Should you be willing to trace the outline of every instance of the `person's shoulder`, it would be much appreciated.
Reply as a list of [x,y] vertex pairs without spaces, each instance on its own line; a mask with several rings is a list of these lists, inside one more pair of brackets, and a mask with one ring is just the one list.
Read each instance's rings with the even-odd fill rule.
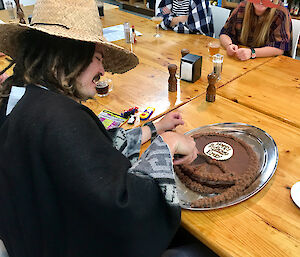
[[238,16],[238,18],[243,18],[245,11],[245,9],[247,1],[243,1],[239,3],[236,8],[232,11],[231,16]]
[[33,104],[38,106],[41,108],[48,108],[50,105],[52,110],[71,108],[75,108],[79,104],[73,100],[65,95],[54,92],[45,87],[41,86],[32,85],[28,85],[26,91],[26,95],[33,103]]
[[275,14],[276,18],[283,20],[286,19],[291,20],[290,14],[287,8],[280,4],[279,5],[276,9]]
[[244,10],[246,6],[247,2],[248,1],[244,1],[240,2],[236,8],[238,10]]
[[94,118],[93,112],[88,108],[78,103],[69,97],[52,91],[50,90],[33,85],[29,85],[27,89],[27,101],[25,101],[26,108],[29,109],[32,115],[40,115],[48,121],[53,120],[53,121],[66,120],[77,120],[88,117]]

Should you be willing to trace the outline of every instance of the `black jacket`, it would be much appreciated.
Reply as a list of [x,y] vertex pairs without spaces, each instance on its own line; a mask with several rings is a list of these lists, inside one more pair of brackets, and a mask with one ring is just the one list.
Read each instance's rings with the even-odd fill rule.
[[138,176],[127,172],[131,165],[128,159],[113,147],[109,136],[102,124],[90,109],[66,97],[35,86],[28,86],[25,94],[10,114],[6,117],[0,117],[1,123],[0,131],[0,235],[8,251],[10,257],[90,257],[102,256],[123,257],[158,257],[168,245],[180,222],[180,207],[174,208],[167,204],[156,181]]

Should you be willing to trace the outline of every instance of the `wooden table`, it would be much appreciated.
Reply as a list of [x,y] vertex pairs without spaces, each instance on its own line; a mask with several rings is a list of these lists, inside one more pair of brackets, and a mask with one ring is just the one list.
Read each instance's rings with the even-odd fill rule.
[[263,65],[254,69],[223,87],[218,89],[217,93],[227,98],[254,109],[300,128],[300,61],[285,56],[281,56],[271,60]]
[[300,256],[300,210],[292,201],[290,197],[290,187],[299,180],[300,154],[300,130],[290,125],[219,96],[215,103],[206,103],[204,96],[193,100],[178,109],[184,117],[185,125],[176,129],[180,132],[185,132],[204,125],[225,122],[241,122],[256,126],[264,130],[272,136],[278,146],[279,154],[279,161],[277,169],[273,177],[261,191],[249,199],[237,205],[218,210],[204,211],[194,211],[182,210],[182,225],[196,237],[221,256],[295,256]]
[[[10,22],[14,23],[18,22],[18,19],[16,18],[12,20],[13,19],[10,19],[9,15],[7,10],[0,10],[0,20],[4,21],[2,22],[10,23]],[[28,16],[32,14],[33,8],[33,6],[31,5],[29,6],[22,6],[22,9],[24,13],[24,18],[26,22],[27,24],[28,22]],[[17,17],[16,14],[16,8],[14,8],[15,17]]]
[[[12,22],[18,22],[18,20],[17,18],[13,19],[14,20],[10,19],[10,18],[7,10],[0,10],[0,20],[7,23]],[[28,16],[31,15],[32,15],[33,11],[34,5],[23,6],[23,5],[21,6],[25,16],[25,20],[27,24],[28,22]],[[105,10],[117,9],[118,7],[118,6],[110,4],[104,3],[104,10],[107,11]],[[15,14],[15,18],[16,16],[16,9],[14,9]]]
[[[142,108],[149,106],[157,107],[153,118],[158,117],[162,114],[179,106],[186,123],[178,131],[185,132],[197,127],[209,124],[223,122],[244,122],[258,127],[269,133],[277,143],[279,151],[279,164],[274,176],[264,189],[254,196],[240,204],[220,210],[208,211],[182,211],[182,225],[200,240],[221,256],[300,256],[300,211],[290,200],[290,187],[299,179],[300,155],[300,130],[297,126],[297,111],[300,105],[295,101],[291,103],[285,102],[298,92],[296,78],[297,70],[293,71],[293,60],[288,60],[284,57],[268,58],[262,58],[241,62],[227,56],[222,48],[220,53],[224,55],[224,63],[222,76],[217,93],[227,98],[217,95],[216,103],[208,103],[203,99],[207,84],[206,75],[211,72],[212,66],[207,50],[207,43],[212,39],[204,36],[196,35],[180,35],[170,31],[161,31],[163,37],[158,39],[153,38],[155,27],[150,20],[114,9],[105,11],[105,16],[102,20],[105,27],[120,24],[128,21],[135,26],[136,30],[141,31],[143,36],[137,38],[138,42],[133,49],[140,59],[140,66],[122,75],[114,75],[114,89],[108,97],[101,98],[97,97],[95,101],[90,101],[86,104],[96,113],[104,108],[119,112],[134,106]],[[181,81],[178,93],[169,93],[167,89],[168,72],[167,67],[170,62],[179,65],[180,59],[180,52],[181,48],[189,48],[191,53],[203,56],[202,78],[194,84]],[[131,46],[121,40],[116,43],[127,48]],[[263,83],[261,73],[270,78]],[[296,111],[288,110],[287,104],[291,104]],[[265,94],[260,93],[262,89],[266,89]],[[279,104],[275,109],[272,104]],[[291,119],[293,122],[283,122]],[[231,100],[237,100],[237,104]]]
[[[139,58],[140,64],[134,69],[122,75],[113,75],[114,89],[106,98],[100,98],[96,96],[95,100],[86,102],[86,105],[92,109],[97,114],[104,109],[109,109],[120,114],[125,109],[137,106],[142,110],[149,106],[157,108],[151,118],[155,118],[187,102],[205,92],[207,87],[207,76],[212,70],[212,59],[209,57],[207,44],[211,41],[216,41],[216,39],[200,35],[194,35],[178,34],[172,31],[161,31],[162,37],[157,39],[153,37],[155,30],[154,22],[148,19],[122,11],[116,8],[105,8],[105,16],[101,19],[104,27],[121,24],[127,21],[139,31],[143,33],[142,37],[138,37],[138,42],[133,46],[133,50]],[[181,56],[180,52],[182,48],[190,49],[190,53],[203,56],[202,69],[202,75],[200,79],[194,83],[182,81],[178,81],[178,93],[168,93],[168,81],[169,75],[167,67],[169,63],[175,63],[179,68]],[[241,62],[233,58],[227,57],[224,49],[220,49],[221,54],[224,54],[224,61],[222,79],[215,85],[218,87],[230,82],[236,78],[261,65],[273,58],[260,58],[256,60],[250,60],[246,62]],[[131,45],[126,43],[124,39],[114,42],[115,43],[129,49]],[[30,11],[31,6],[24,6],[25,13]],[[5,9],[3,14],[7,15]]]
[[[137,38],[137,43],[133,45],[133,51],[139,57],[140,63],[136,68],[122,75],[114,75],[114,91],[107,97],[99,99],[97,96],[95,101],[89,101],[86,105],[98,113],[103,109],[109,109],[116,112],[121,112],[125,109],[136,106],[143,110],[149,106],[157,108],[151,118],[155,118],[187,102],[205,92],[207,87],[207,76],[212,70],[212,59],[209,57],[207,44],[211,41],[216,41],[216,39],[200,35],[196,35],[178,34],[172,31],[168,31],[160,30],[162,38],[154,38],[155,26],[151,20],[116,9],[106,11],[102,22],[104,27],[122,24],[127,21],[130,25],[134,25],[136,30],[141,32],[143,35]],[[168,79],[169,75],[167,67],[170,63],[177,64],[179,73],[181,51],[184,48],[190,49],[190,53],[203,56],[202,63],[202,75],[200,79],[194,83],[179,81],[178,86],[178,93],[168,93]],[[215,85],[218,87],[230,82],[236,78],[241,76],[251,70],[271,60],[273,58],[261,58],[244,62],[239,61],[226,55],[225,50],[221,48],[220,53],[224,55],[224,61],[222,79]],[[131,46],[123,40],[113,42],[129,50]],[[121,99],[126,99],[123,104]]]

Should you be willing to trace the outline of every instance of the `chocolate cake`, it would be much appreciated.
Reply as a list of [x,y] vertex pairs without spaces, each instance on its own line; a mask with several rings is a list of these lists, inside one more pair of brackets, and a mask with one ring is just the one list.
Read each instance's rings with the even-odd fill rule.
[[259,169],[259,164],[257,155],[249,145],[243,141],[231,135],[218,133],[206,133],[204,134],[198,134],[193,136],[195,140],[198,149],[200,153],[195,161],[191,164],[174,166],[174,169],[178,177],[187,187],[196,192],[199,192],[204,197],[191,203],[191,207],[213,207],[222,203],[231,201],[242,195],[245,190],[251,185],[258,175]]

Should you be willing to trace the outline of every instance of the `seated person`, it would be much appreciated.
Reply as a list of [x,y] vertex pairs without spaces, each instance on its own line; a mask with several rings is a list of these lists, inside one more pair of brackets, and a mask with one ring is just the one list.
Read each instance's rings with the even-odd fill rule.
[[[283,6],[282,2],[278,2],[278,0],[274,0],[273,4],[276,4],[276,8],[272,8],[265,6],[265,2],[253,3],[245,1],[241,2],[233,12],[220,32],[220,41],[229,56],[234,56],[243,61],[251,58],[260,57],[266,57],[280,55],[284,54],[288,56],[291,49],[291,35],[292,31],[291,18],[287,9]],[[238,45],[243,45],[249,48],[239,48]]]
[[[131,257],[149,257],[160,256],[168,246],[180,223],[180,209],[173,172],[173,165],[192,162],[197,156],[198,151],[192,138],[172,131],[177,125],[184,124],[181,115],[176,112],[170,113],[158,122],[126,131],[121,128],[107,131],[96,115],[80,102],[94,97],[96,93],[96,81],[107,71],[115,73],[123,73],[135,67],[138,63],[138,58],[131,52],[105,41],[101,34],[102,28],[94,0],[74,1],[38,0],[35,6],[32,26],[20,26],[16,24],[0,24],[0,49],[15,60],[14,73],[0,87],[0,204],[1,208],[0,223],[0,237],[10,257],[39,257],[43,256],[72,257],[118,256]],[[152,143],[139,159],[140,146],[152,137]],[[175,154],[180,154],[179,159],[173,160]],[[78,8],[78,1],[86,4]]]
[[171,29],[177,33],[196,34],[201,34],[209,36],[213,36],[214,31],[213,26],[213,22],[211,9],[209,6],[209,0],[161,0],[159,7],[159,11],[158,16],[163,16],[163,20],[160,25],[164,30]]

